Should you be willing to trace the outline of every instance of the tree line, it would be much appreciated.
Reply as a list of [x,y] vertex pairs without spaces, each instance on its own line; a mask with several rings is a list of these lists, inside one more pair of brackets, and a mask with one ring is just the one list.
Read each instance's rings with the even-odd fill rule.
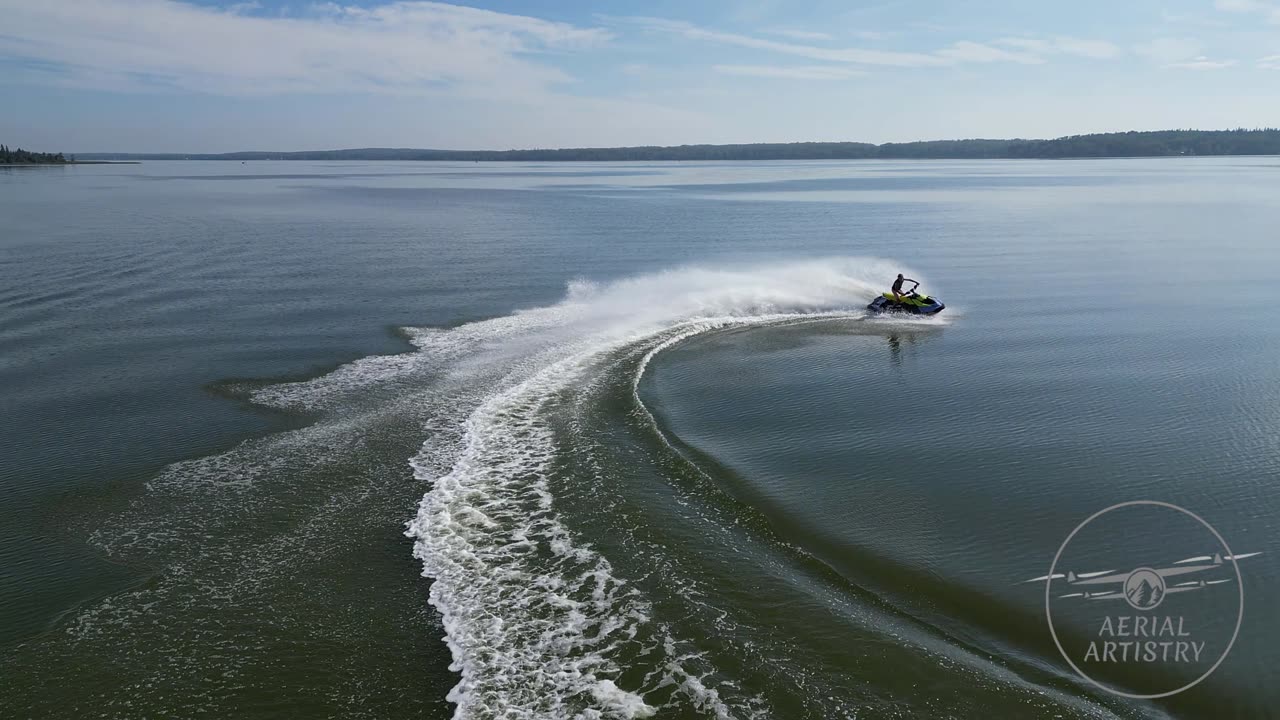
[[176,159],[207,160],[367,160],[476,161],[704,161],[888,159],[1024,159],[1249,155],[1280,155],[1280,128],[1242,129],[1218,131],[1177,130],[1076,135],[1047,140],[1023,139],[971,139],[878,144],[854,142],[815,142],[551,149],[458,151],[450,150],[380,148],[298,152],[247,152],[216,154],[107,154],[81,155],[86,160],[145,160]]
[[62,153],[43,153],[26,151],[20,148],[12,150],[4,145],[0,145],[0,164],[63,164],[68,162]]

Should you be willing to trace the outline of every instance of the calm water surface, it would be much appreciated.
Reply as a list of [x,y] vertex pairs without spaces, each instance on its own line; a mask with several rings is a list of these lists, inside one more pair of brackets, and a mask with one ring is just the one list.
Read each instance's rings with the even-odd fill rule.
[[[1280,499],[1280,282],[1280,161],[1269,157],[1106,161],[525,164],[222,162],[0,169],[0,493],[0,713],[5,717],[783,717],[1277,717]],[[1068,533],[1097,510],[1134,499],[1175,503],[1207,519],[1239,556],[1240,580],[1169,598],[1159,613],[1196,616],[1204,633],[1229,631],[1241,586],[1247,602],[1230,656],[1202,683],[1174,697],[1146,701],[1110,695],[1071,672],[1047,630],[1043,577]],[[1134,516],[1081,541],[1080,570],[1177,561],[1205,551],[1204,537],[1171,533],[1167,516]],[[937,319],[869,319],[862,309],[901,270],[949,305]],[[1133,694],[1189,675],[1188,668],[1163,665],[1100,674]],[[1069,651],[1091,631],[1066,609],[1061,623]]]

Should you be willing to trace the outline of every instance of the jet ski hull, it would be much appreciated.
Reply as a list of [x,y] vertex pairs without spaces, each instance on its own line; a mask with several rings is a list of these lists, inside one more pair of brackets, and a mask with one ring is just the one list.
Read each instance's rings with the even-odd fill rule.
[[888,312],[895,312],[919,315],[933,315],[945,309],[945,305],[936,299],[926,296],[913,296],[903,297],[901,301],[895,300],[890,294],[886,293],[876,299],[867,306],[870,311],[879,313]]

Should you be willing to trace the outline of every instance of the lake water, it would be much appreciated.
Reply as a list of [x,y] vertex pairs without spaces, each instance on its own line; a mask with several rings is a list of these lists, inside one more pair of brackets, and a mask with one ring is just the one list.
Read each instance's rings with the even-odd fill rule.
[[[456,717],[473,718],[1276,717],[1280,529],[1280,160],[1271,157],[1084,161],[528,164],[208,162],[0,169],[0,677],[0,717]],[[1156,512],[1116,515],[1083,531],[1055,568],[1098,571],[1187,566],[1199,552],[1240,573],[1169,593],[1158,614],[1183,617],[1219,647],[1240,618],[1227,658],[1191,690],[1155,700],[1117,696],[1078,676],[1066,661],[1094,631],[1077,613],[1106,604],[1050,584],[1060,653],[1045,617],[1044,578],[1073,528],[1111,505],[1139,500],[1172,503],[1207,520],[1236,555]],[[948,305],[934,318],[872,317],[863,309],[901,271]],[[1137,695],[1199,676],[1189,665],[1153,663],[1139,667],[1086,667],[1103,685]]]

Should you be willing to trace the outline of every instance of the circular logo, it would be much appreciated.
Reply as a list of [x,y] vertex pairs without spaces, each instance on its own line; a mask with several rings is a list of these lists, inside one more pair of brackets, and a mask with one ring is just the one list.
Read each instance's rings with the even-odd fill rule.
[[1134,699],[1156,699],[1189,690],[1213,673],[1228,655],[1239,633],[1244,612],[1243,580],[1237,560],[1259,553],[1233,554],[1222,535],[1201,517],[1179,506],[1159,501],[1132,501],[1109,506],[1085,519],[1069,534],[1056,553],[1044,580],[1046,617],[1054,645],[1076,673],[1091,684],[1110,693]]
[[1154,609],[1163,601],[1167,588],[1161,575],[1154,569],[1143,567],[1132,571],[1125,580],[1123,587],[1125,598],[1129,605],[1136,609],[1145,611]]

